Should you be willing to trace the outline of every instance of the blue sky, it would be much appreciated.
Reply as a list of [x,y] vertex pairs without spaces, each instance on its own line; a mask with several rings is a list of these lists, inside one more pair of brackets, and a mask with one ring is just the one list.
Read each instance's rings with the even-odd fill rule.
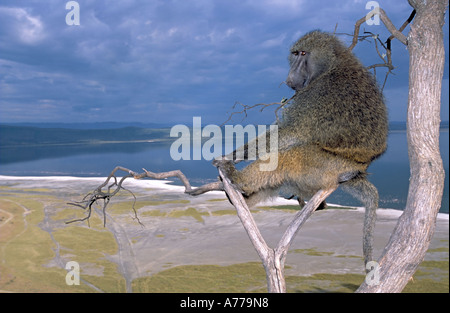
[[[294,93],[285,85],[280,85],[285,79],[289,70],[287,59],[289,48],[300,36],[313,29],[320,29],[333,32],[337,23],[337,32],[349,33],[353,31],[355,21],[367,14],[366,1],[354,0],[337,1],[283,0],[165,0],[137,1],[79,0],[80,12],[80,26],[66,25],[66,1],[0,0],[0,123],[25,122],[101,122],[108,121],[176,124],[181,123],[190,124],[193,116],[201,116],[204,124],[220,124],[226,120],[236,101],[247,104],[279,102],[283,97],[289,97]],[[391,120],[400,121],[406,119],[408,76],[408,53],[403,45],[394,40],[393,49],[395,75],[391,75],[384,90]],[[398,28],[412,11],[407,0],[397,1],[377,1]],[[448,71],[448,11],[445,28],[446,65],[442,103],[441,120],[449,120]],[[380,62],[372,44],[362,43],[353,51],[367,65]],[[259,124],[270,123],[275,119],[273,110],[264,111],[252,110],[245,121]],[[387,33],[382,24],[371,26],[363,24],[362,28],[387,38]],[[377,75],[380,81],[384,78],[384,70],[379,70]],[[237,117],[232,120],[238,124],[242,119]],[[340,36],[348,43],[350,37]]]

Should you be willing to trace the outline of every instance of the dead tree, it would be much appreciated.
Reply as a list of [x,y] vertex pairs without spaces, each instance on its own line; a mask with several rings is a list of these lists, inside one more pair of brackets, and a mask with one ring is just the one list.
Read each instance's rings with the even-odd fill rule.
[[415,9],[416,15],[406,42],[409,52],[410,61],[409,78],[409,94],[407,124],[407,135],[411,174],[409,190],[406,207],[397,224],[378,262],[379,284],[368,285],[364,282],[357,291],[362,292],[398,292],[402,291],[423,260],[434,232],[437,214],[441,205],[445,174],[439,149],[440,103],[442,80],[445,55],[442,28],[444,24],[444,16],[448,6],[448,0],[434,0],[430,1],[416,0],[409,0],[410,5]]

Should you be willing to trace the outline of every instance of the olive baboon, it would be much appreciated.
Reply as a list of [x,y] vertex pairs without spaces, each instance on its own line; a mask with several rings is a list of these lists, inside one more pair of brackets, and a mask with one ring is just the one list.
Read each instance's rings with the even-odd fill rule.
[[370,163],[385,152],[388,129],[387,111],[380,91],[374,78],[352,53],[334,36],[320,31],[312,31],[301,38],[292,46],[289,59],[291,68],[286,81],[287,85],[296,91],[291,104],[284,108],[283,117],[278,123],[278,167],[273,171],[260,171],[259,166],[263,161],[258,159],[240,171],[236,170],[232,161],[221,160],[214,163],[225,171],[237,188],[241,190],[250,206],[268,197],[277,195],[281,188],[301,198],[308,198],[320,190],[338,184],[362,202],[366,209],[364,224],[363,250],[366,263],[372,260],[372,235],[378,204],[378,191],[366,178],[366,171]]

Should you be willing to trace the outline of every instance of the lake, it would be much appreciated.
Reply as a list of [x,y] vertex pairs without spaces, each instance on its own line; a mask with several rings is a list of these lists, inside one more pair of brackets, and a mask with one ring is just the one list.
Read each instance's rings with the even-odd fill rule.
[[[128,168],[137,172],[141,172],[143,167],[152,172],[166,171],[180,169],[190,180],[192,185],[197,186],[204,183],[214,181],[218,175],[216,168],[212,166],[210,161],[201,160],[197,161],[175,161],[169,156],[170,142],[129,142],[129,143],[45,145],[30,147],[0,147],[0,175],[13,176],[63,176],[96,177],[106,176],[118,165]],[[378,189],[380,197],[379,207],[403,210],[406,204],[409,179],[409,166],[406,137],[406,131],[393,131],[389,135],[387,152],[369,167],[369,179]],[[449,129],[441,129],[440,147],[446,173],[444,193],[441,209],[442,213],[449,213],[449,180],[448,176],[449,162]],[[345,205],[361,205],[357,201],[338,189],[327,201],[333,203]]]

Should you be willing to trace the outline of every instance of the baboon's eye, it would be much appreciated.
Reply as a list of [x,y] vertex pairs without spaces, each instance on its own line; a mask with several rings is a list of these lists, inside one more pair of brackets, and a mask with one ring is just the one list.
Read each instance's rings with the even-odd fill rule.
[[299,55],[304,56],[306,55],[306,51],[301,51],[295,50],[297,51],[293,51],[292,53],[294,56],[298,56]]

